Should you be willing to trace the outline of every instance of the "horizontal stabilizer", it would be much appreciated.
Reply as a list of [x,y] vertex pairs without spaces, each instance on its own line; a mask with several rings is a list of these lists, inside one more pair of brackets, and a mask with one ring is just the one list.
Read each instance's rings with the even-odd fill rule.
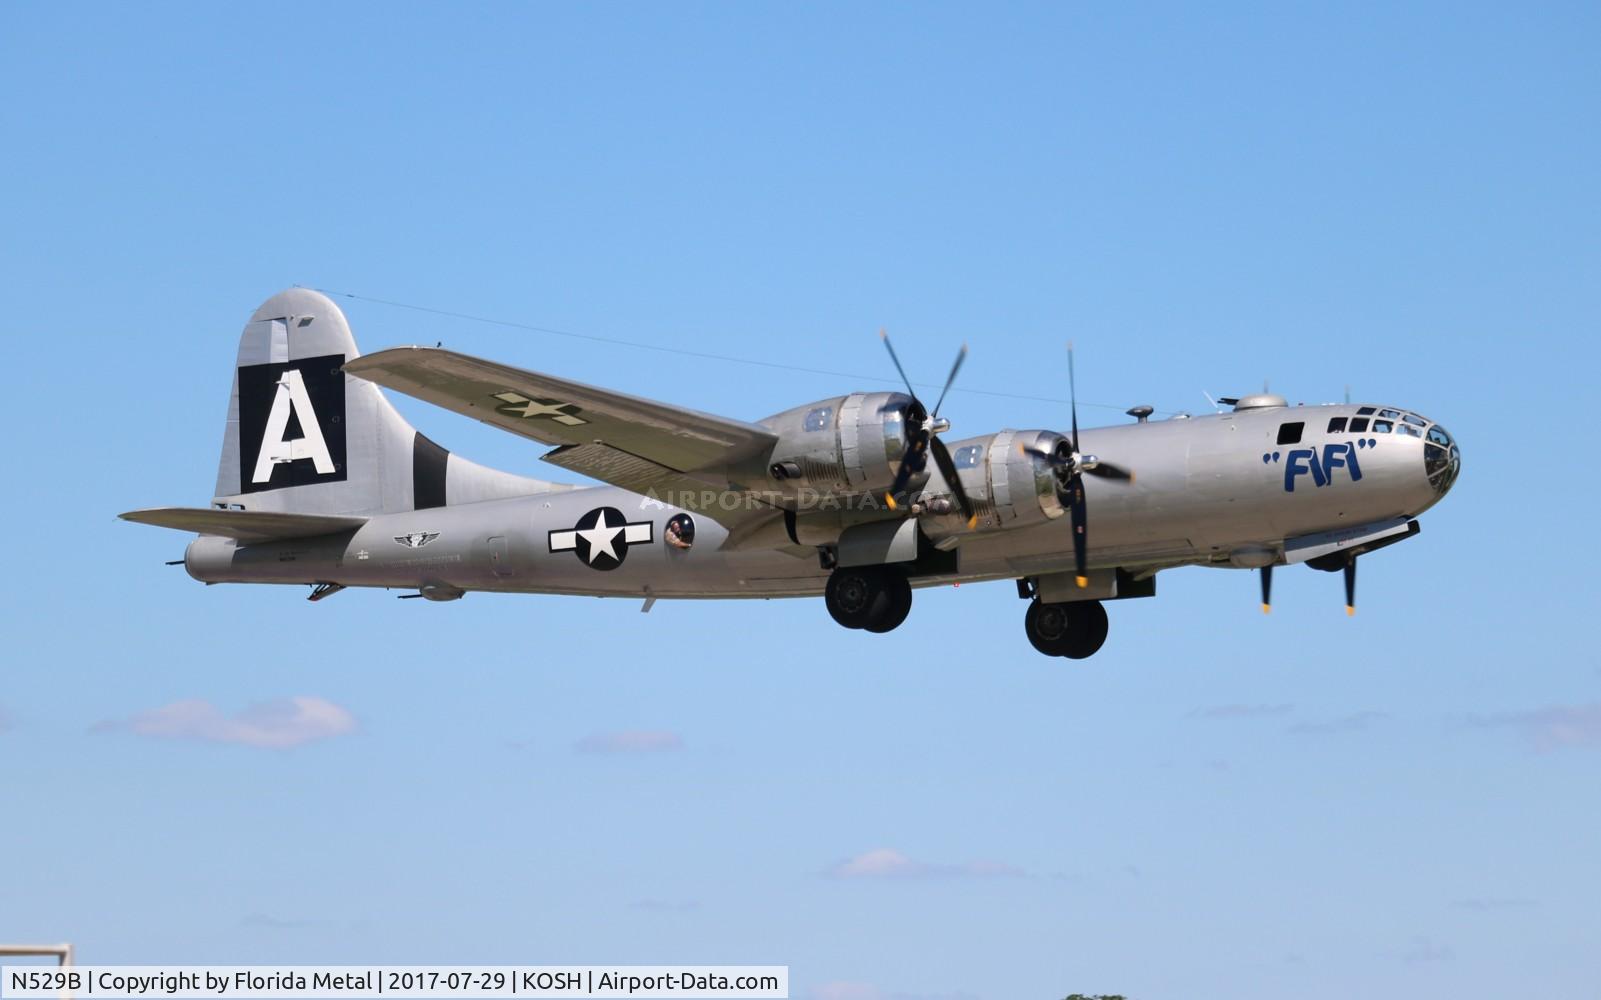
[[201,534],[228,537],[247,543],[302,538],[356,530],[366,523],[367,518],[355,516],[258,511],[215,508],[154,508],[127,512],[118,516],[124,520]]

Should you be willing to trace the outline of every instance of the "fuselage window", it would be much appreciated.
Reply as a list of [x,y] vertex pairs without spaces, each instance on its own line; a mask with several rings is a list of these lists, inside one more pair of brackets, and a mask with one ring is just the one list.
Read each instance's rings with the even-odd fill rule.
[[832,414],[832,407],[819,407],[811,410],[806,414],[803,425],[804,431],[817,431],[825,429],[829,426]]
[[1347,417],[1335,417],[1330,420],[1327,429],[1327,433],[1336,433],[1345,431],[1347,422]]
[[1377,419],[1373,421],[1372,431],[1376,433],[1391,433],[1393,425],[1392,421]]
[[1357,414],[1363,416],[1368,416],[1375,413],[1375,408],[1370,406],[1364,406],[1357,409]]
[[1367,431],[1369,420],[1365,417],[1359,417],[1350,419],[1348,430],[1352,433],[1362,433]]
[[1278,432],[1277,444],[1282,445],[1299,443],[1301,441],[1305,422],[1288,422],[1281,425]]
[[984,446],[980,445],[973,445],[957,449],[953,456],[954,465],[959,469],[972,468],[978,466],[981,459]]
[[1416,437],[1422,437],[1422,432],[1419,428],[1404,422],[1396,425],[1395,432]]

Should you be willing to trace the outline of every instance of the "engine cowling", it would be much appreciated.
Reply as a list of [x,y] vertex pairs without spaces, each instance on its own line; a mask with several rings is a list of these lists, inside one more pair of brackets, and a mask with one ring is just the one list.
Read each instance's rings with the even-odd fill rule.
[[[768,489],[793,500],[809,496],[876,494],[892,486],[907,446],[907,424],[927,418],[918,402],[908,395],[891,391],[835,397],[785,411],[759,422],[780,437],[769,456]],[[926,470],[912,481],[909,488],[920,488],[927,478]]]
[[937,479],[914,504],[913,511],[924,518],[924,533],[934,541],[961,535],[1019,527],[1052,521],[1069,513],[1052,465],[1035,452],[1051,453],[1070,446],[1065,435],[1046,430],[1008,431],[951,443],[951,456],[978,515],[977,525],[970,530],[949,496]]

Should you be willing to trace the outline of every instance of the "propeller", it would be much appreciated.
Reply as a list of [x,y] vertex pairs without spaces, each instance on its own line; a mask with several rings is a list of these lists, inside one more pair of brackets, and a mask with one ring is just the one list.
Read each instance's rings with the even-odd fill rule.
[[1022,452],[1041,458],[1049,464],[1056,476],[1059,492],[1069,509],[1073,538],[1077,585],[1082,588],[1088,587],[1087,566],[1087,509],[1083,484],[1083,473],[1115,481],[1132,482],[1135,477],[1133,472],[1115,464],[1102,461],[1098,456],[1081,453],[1079,449],[1080,438],[1076,410],[1076,381],[1073,344],[1069,342],[1068,349],[1071,419],[1071,436],[1067,442],[1059,442],[1055,449],[1049,451],[1035,447],[1021,446]]
[[1272,566],[1268,565],[1260,568],[1261,600],[1261,605],[1264,615],[1271,612]]
[[963,485],[947,448],[937,435],[936,429],[942,429],[939,411],[967,355],[965,343],[960,349],[932,412],[928,411],[920,400],[885,331],[880,329],[881,338],[912,399],[912,404],[906,411],[907,441],[895,479],[884,497],[890,510],[897,510],[895,495],[902,491],[913,475],[924,472],[930,452],[942,477],[950,488],[969,529],[977,525],[977,513]]

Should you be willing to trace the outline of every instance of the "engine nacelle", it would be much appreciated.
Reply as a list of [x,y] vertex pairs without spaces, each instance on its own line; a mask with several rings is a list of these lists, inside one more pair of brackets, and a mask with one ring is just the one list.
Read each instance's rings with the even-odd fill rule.
[[[759,422],[780,437],[769,457],[767,490],[792,498],[880,493],[894,483],[907,443],[907,424],[925,419],[921,406],[909,395],[894,392],[860,393],[828,399],[780,413]],[[909,482],[910,489],[918,489],[927,478],[926,471]]]
[[1054,520],[1069,513],[1053,468],[1039,453],[1054,453],[1070,447],[1065,436],[1048,430],[1007,431],[983,437],[954,442],[949,445],[954,464],[978,516],[977,526],[969,530],[948,490],[936,478],[914,503],[913,510],[922,516],[925,534],[934,541],[972,533],[1027,526]]

